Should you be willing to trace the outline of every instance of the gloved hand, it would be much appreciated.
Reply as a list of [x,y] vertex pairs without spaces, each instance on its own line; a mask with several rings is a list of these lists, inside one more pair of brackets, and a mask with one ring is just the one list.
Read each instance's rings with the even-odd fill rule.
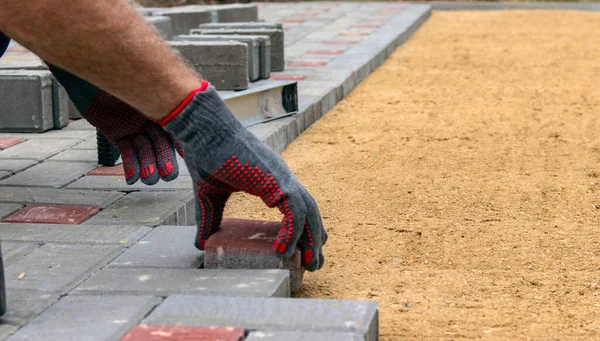
[[282,227],[273,245],[275,251],[280,258],[288,259],[294,254],[297,245],[301,249],[303,265],[307,271],[314,271],[320,269],[324,262],[322,247],[326,243],[327,237],[316,202],[295,177],[280,156],[266,146],[241,124],[229,109],[213,87],[204,81],[202,87],[194,92],[172,113],[159,123],[184,145],[185,152],[184,159],[195,184],[197,232],[195,244],[197,248],[204,249],[205,242],[220,226],[223,211],[228,199],[233,192],[242,191],[260,197],[268,207],[277,207],[283,215]]
[[113,96],[82,79],[54,65],[48,64],[50,70],[58,81],[63,85],[72,101],[83,117],[103,134],[109,141],[117,146],[121,155],[127,184],[132,185],[140,179],[145,185],[155,185],[161,178],[165,181],[170,181],[178,177],[179,171],[175,150],[183,157],[183,150],[180,143],[158,125],[144,116],[137,110]]

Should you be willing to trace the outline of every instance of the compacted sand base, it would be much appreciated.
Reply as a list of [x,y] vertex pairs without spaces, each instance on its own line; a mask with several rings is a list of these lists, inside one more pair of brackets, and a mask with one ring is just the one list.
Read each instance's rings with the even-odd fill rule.
[[[397,50],[389,60],[281,154],[319,203],[330,237],[326,247],[326,267],[315,273],[307,273],[300,297],[358,299],[371,299],[379,302],[381,340],[486,338],[501,339],[600,339],[600,223],[600,148],[600,14],[550,11],[497,11],[493,12],[436,12],[411,40]],[[237,194],[229,203],[227,216],[280,220],[278,211],[268,209],[256,198]]]

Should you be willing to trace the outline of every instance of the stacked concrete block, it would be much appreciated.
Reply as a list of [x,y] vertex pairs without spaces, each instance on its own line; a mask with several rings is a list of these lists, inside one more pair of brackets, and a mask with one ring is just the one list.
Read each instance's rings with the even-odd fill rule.
[[284,71],[285,66],[284,45],[284,32],[281,24],[275,23],[222,23],[224,24],[214,23],[202,25],[197,29],[190,30],[190,34],[215,35],[238,35],[269,36],[271,44],[271,71]]
[[52,75],[49,71],[37,70],[9,70],[0,72],[0,131],[5,132],[43,132],[54,128],[53,95],[53,82]]
[[144,17],[145,21],[153,26],[163,38],[168,40],[172,38],[172,25],[171,18],[167,16],[153,16],[151,17],[147,16]]
[[247,89],[249,85],[248,62],[248,48],[247,44],[235,41],[177,41],[169,43],[188,63],[218,90],[243,90]]
[[168,16],[171,20],[172,34],[175,35],[187,34],[191,29],[196,28],[200,25],[206,23],[212,23],[212,11],[204,8],[188,7],[182,7],[180,8],[174,8],[170,9],[153,11],[153,16]]
[[[261,44],[263,48],[266,44],[264,38],[269,39],[268,37],[252,36],[224,35],[180,35],[175,38],[176,41],[238,41],[247,44],[248,48],[247,52],[248,64],[248,73],[250,81],[255,81],[261,79],[261,66],[265,69],[266,65],[260,65],[263,60],[261,57]],[[270,39],[269,44],[270,46]]]
[[254,22],[258,21],[258,7],[253,4],[232,4],[228,5],[217,6],[213,8],[213,21],[219,23],[249,22]]

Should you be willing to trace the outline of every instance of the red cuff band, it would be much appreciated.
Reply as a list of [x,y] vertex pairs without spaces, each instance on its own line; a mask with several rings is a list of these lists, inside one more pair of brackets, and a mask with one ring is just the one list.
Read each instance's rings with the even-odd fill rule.
[[201,87],[192,91],[180,105],[172,112],[163,119],[157,123],[162,126],[164,126],[165,125],[175,117],[190,103],[196,94],[196,93],[205,91],[208,87],[210,85],[208,81],[204,80],[203,79]]

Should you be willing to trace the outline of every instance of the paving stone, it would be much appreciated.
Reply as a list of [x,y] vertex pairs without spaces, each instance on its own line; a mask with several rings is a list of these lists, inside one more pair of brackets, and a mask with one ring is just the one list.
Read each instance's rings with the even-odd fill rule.
[[[250,82],[260,79],[260,70],[261,66],[260,63],[262,59],[260,58],[261,40],[263,40],[263,45],[265,40],[258,36],[223,35],[199,35],[181,35],[176,37],[176,41],[236,41],[244,43],[247,45],[248,74]],[[270,39],[266,36],[267,39]]]
[[197,228],[194,226],[159,226],[155,228],[142,239],[124,252],[108,265],[110,267],[129,267],[170,268],[198,268],[203,264],[204,252],[197,249],[194,244]]
[[229,325],[252,330],[268,331],[339,332],[350,332],[363,336],[366,341],[374,341],[378,339],[378,303],[373,301],[320,299],[279,298],[236,297],[199,296],[176,295],[169,297],[150,314],[142,323],[147,324],[177,324],[185,326],[208,326]]
[[199,27],[199,25],[212,22],[212,13],[209,9],[205,9],[189,7],[182,7],[180,8],[175,8],[153,11],[153,16],[166,16],[171,19],[172,33],[174,35],[188,34],[190,30]]
[[95,190],[111,190],[130,191],[139,190],[151,192],[152,191],[173,191],[188,190],[192,188],[192,181],[190,176],[182,176],[181,174],[178,178],[169,182],[161,181],[154,185],[146,185],[139,181],[132,185],[128,185],[124,177],[120,176],[85,176],[66,187],[69,189]]
[[17,326],[8,324],[0,324],[0,340],[4,340],[14,333],[18,328]]
[[321,67],[327,65],[327,62],[321,61],[307,61],[299,60],[297,61],[293,61],[288,63],[288,66],[296,66],[306,67],[304,66],[311,67]]
[[244,90],[248,88],[249,79],[248,70],[248,45],[235,41],[176,41],[174,42],[169,42],[170,46],[180,53],[181,57],[189,62],[194,68],[199,73],[214,86],[218,90]]
[[86,173],[97,167],[96,165],[88,163],[72,162],[45,162],[30,168],[7,179],[0,181],[0,185],[4,185],[36,187],[45,187],[60,188],[76,180]]
[[162,268],[158,269],[146,268],[105,268],[93,275],[72,292],[72,294],[108,294],[131,295],[156,295],[163,296],[179,294],[223,296],[287,297],[290,293],[288,272],[283,270],[227,270],[189,269],[176,269]]
[[13,173],[6,171],[0,171],[0,180],[2,180],[7,178]]
[[54,128],[52,100],[52,75],[50,71],[40,70],[5,70],[0,72],[0,103],[2,103],[2,111],[0,117],[0,131],[7,132],[43,132]]
[[311,50],[307,52],[307,54],[324,55],[337,55],[342,54],[346,51],[342,50]]
[[54,155],[80,142],[80,140],[74,139],[53,139],[52,143],[48,143],[48,141],[44,139],[32,139],[19,144],[5,150],[0,151],[0,159],[27,159],[42,160]]
[[86,119],[71,119],[69,125],[63,129],[63,131],[74,130],[81,130],[96,131],[96,128],[89,123]]
[[68,107],[69,119],[82,119],[83,117],[78,110],[72,101],[69,99],[68,103]]
[[3,222],[22,223],[55,224],[80,224],[91,216],[97,213],[99,209],[93,206],[55,205],[29,205],[0,220]]
[[0,150],[8,149],[9,148],[25,141],[25,139],[21,138],[0,138]]
[[152,341],[171,340],[175,341],[179,340],[196,341],[240,341],[244,340],[245,331],[239,328],[225,327],[195,327],[173,326],[138,325],[131,328],[128,332],[120,341]]
[[[112,246],[68,245],[47,244],[42,246],[5,268],[6,289],[26,289],[63,294],[67,292],[114,257],[116,253],[120,251],[120,247]],[[23,274],[22,280],[17,279]]]
[[268,79],[272,80],[283,81],[298,81],[306,79],[307,77],[306,75],[302,75],[284,74],[274,74]]
[[23,205],[15,204],[6,204],[0,203],[0,219],[8,216],[22,208],[23,208]]
[[72,147],[71,149],[87,149],[97,151],[97,141],[94,137],[93,139],[88,139],[77,144]]
[[20,326],[28,323],[53,304],[59,299],[58,295],[40,291],[30,290],[22,290],[8,289],[6,293],[7,303],[7,311],[2,317],[2,322]]
[[124,173],[123,164],[117,164],[119,165],[111,166],[101,166],[87,173],[86,176],[124,176]]
[[284,34],[283,27],[279,24],[253,23],[236,23],[232,24],[211,24],[203,25],[198,29],[191,30],[189,34],[203,34],[216,35],[223,34],[263,36],[265,35],[269,36],[271,45],[271,71],[283,71],[285,67]]
[[285,261],[277,257],[273,249],[273,242],[276,238],[281,228],[281,222],[237,219],[225,218],[218,229],[207,241],[205,245],[205,251],[204,268],[209,269],[284,269],[290,272],[291,293],[297,293],[301,287],[304,270],[301,263],[301,254],[298,249],[290,260]]
[[178,211],[184,207],[188,201],[193,200],[193,190],[188,191],[170,192],[138,192],[130,193],[84,223],[86,224],[109,225],[117,225],[132,224],[148,226],[169,225],[178,225]]
[[172,32],[172,25],[171,18],[167,16],[145,16],[144,19],[145,21],[153,26],[161,36],[162,38],[167,40],[171,39],[173,35]]
[[7,186],[5,187],[0,187],[0,202],[7,203],[19,203],[28,204],[32,203],[43,204],[85,205],[103,208],[111,204],[125,195],[123,193],[115,192],[103,192],[99,191],[60,189],[38,188],[12,187]]
[[40,245],[35,243],[29,243],[13,242],[7,241],[3,238],[1,242],[2,259],[4,267],[8,266],[15,261],[19,259],[36,249]]
[[89,163],[92,162],[97,164],[98,160],[98,155],[96,150],[73,149],[69,149],[58,154],[48,159],[47,161],[55,161],[62,162],[66,161],[71,162],[85,162]]
[[87,340],[91,341],[118,340],[129,328],[135,324],[161,301],[159,297],[147,296],[65,296],[30,323],[19,330],[7,340],[12,341],[26,340],[31,341],[42,340],[46,341],[51,340],[61,341],[66,340]]
[[227,5],[222,5],[213,7],[213,21],[219,23],[226,23],[249,22],[254,22],[258,21],[258,7],[254,4],[229,4]]
[[278,341],[282,340],[291,341],[363,341],[365,337],[349,332],[290,332],[276,331],[272,332],[252,331],[248,335],[244,341]]
[[69,124],[69,100],[70,100],[65,88],[52,76],[52,101],[53,123],[53,127],[56,129],[61,129],[65,127]]
[[132,225],[111,225],[107,226],[103,225],[80,225],[58,224],[31,224],[9,223],[0,223],[0,235],[3,243],[8,242],[48,243],[59,244],[83,244],[128,246],[136,242],[150,231],[150,228]]

